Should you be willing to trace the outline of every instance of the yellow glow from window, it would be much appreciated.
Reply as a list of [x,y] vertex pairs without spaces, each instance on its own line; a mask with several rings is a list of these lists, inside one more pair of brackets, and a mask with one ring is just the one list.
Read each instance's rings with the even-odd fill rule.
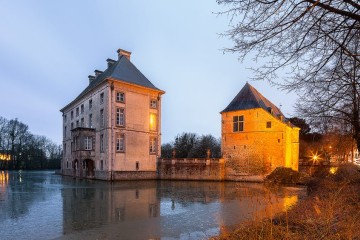
[[8,154],[0,154],[0,160],[9,161],[10,161],[10,155]]
[[149,122],[150,126],[150,130],[155,131],[156,131],[156,122],[157,124],[156,119],[156,114],[152,113],[150,113],[150,117]]

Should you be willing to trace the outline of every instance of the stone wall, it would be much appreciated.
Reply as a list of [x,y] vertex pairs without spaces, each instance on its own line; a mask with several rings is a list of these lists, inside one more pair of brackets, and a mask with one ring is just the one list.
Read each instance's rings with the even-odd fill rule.
[[224,161],[223,159],[159,159],[157,169],[158,178],[166,180],[203,180],[220,181],[224,180],[225,176],[225,172]]

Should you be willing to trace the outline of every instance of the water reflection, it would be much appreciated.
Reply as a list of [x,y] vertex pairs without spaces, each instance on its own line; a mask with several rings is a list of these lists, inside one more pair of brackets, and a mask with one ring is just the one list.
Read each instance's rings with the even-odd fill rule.
[[271,188],[258,184],[206,182],[158,181],[137,181],[111,183],[87,180],[82,180],[57,176],[50,173],[38,173],[18,172],[14,173],[0,172],[0,185],[2,200],[0,204],[0,228],[4,239],[16,239],[26,235],[28,239],[184,239],[205,239],[218,234],[222,231],[229,231],[237,224],[248,219],[261,219],[265,217],[272,217],[277,213],[284,210],[297,202],[299,197],[303,196],[306,192],[295,188]]
[[9,179],[9,175],[8,173],[4,171],[0,171],[0,201],[5,201],[6,191],[6,187],[8,183]]

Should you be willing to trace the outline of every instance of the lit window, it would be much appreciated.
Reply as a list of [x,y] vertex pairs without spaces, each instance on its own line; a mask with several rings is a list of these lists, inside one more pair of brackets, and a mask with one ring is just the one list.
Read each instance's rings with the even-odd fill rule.
[[123,108],[117,108],[116,113],[116,125],[119,126],[124,127],[125,125],[125,109]]
[[125,93],[121,92],[117,92],[116,95],[116,100],[117,102],[121,102],[124,103],[125,101]]
[[85,150],[92,150],[92,137],[85,137],[84,141],[85,140],[85,142],[84,142],[85,144]]
[[104,93],[101,93],[100,96],[100,104],[103,104],[104,102]]
[[158,108],[157,107],[157,100],[155,99],[151,99],[150,103],[150,107],[154,109]]
[[117,136],[116,143],[116,151],[119,152],[124,152],[125,150],[125,135],[123,134],[121,134]]
[[233,132],[237,132],[244,131],[244,116],[233,116]]
[[150,149],[149,149],[152,154],[156,153],[156,138],[155,137],[151,137],[150,140]]
[[92,99],[90,99],[89,102],[89,110],[92,109]]
[[267,121],[269,122],[266,122],[266,128],[271,128],[271,121]]
[[149,122],[150,130],[152,131],[156,131],[157,129],[157,125],[156,114],[152,113],[150,113],[150,117]]
[[81,114],[85,113],[84,112],[84,105],[82,103],[81,108]]
[[100,123],[103,128],[105,124],[104,114],[104,110],[102,108],[100,111]]

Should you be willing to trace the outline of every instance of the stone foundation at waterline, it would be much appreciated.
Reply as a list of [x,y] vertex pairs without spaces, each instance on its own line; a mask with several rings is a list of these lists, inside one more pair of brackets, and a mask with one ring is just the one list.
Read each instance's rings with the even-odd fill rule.
[[58,173],[60,174],[80,178],[93,179],[109,181],[140,180],[178,180],[211,181],[237,181],[258,182],[262,182],[264,179],[264,175],[259,175],[235,172],[229,162],[225,163],[225,159],[193,159],[159,159],[157,162],[157,171],[115,171],[111,172],[107,171],[101,171],[95,170],[91,176],[87,174],[86,170],[80,171],[68,170],[64,169]]

